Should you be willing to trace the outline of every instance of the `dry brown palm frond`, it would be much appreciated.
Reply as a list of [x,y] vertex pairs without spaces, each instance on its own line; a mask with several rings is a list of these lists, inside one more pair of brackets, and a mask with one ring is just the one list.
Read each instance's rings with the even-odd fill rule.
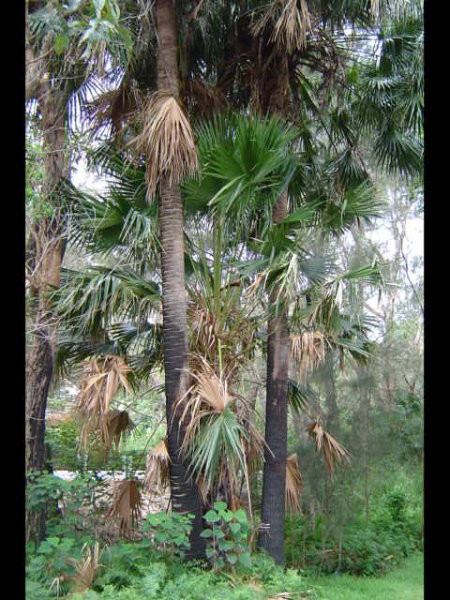
[[289,54],[306,46],[306,38],[307,34],[311,29],[310,17],[307,5],[305,0],[275,0],[268,5],[254,23],[251,29],[253,35],[257,36],[267,29],[272,29],[272,33],[269,40],[274,43]]
[[106,424],[108,434],[106,439],[103,439],[106,450],[107,455],[113,441],[117,450],[121,439],[129,433],[135,426],[131,419],[130,419],[128,411],[121,411],[117,409],[113,409],[107,413],[106,418],[107,423]]
[[166,178],[171,185],[180,183],[185,177],[195,174],[198,169],[198,156],[191,127],[180,105],[174,96],[164,91],[159,91],[151,95],[143,111],[143,124],[141,133],[128,144],[134,145],[137,151],[146,155],[146,169],[148,185],[148,199],[152,197],[161,177]]
[[197,487],[200,494],[201,500],[204,505],[208,504],[207,503],[208,497],[209,491],[210,493],[210,488],[206,479],[202,474],[199,474],[196,480]]
[[294,453],[287,458],[286,465],[286,510],[294,514],[297,514],[301,512],[301,500],[303,484],[298,462],[298,457],[296,453]]
[[190,446],[197,433],[204,418],[210,416],[215,413],[222,413],[232,398],[228,391],[227,381],[218,377],[214,370],[201,356],[197,356],[197,372],[190,372],[194,382],[185,397],[181,398],[177,405],[177,408],[184,408],[180,418],[181,422],[187,420],[184,437],[181,448],[184,452]]
[[299,334],[291,334],[291,356],[300,364],[299,377],[300,381],[304,381],[306,373],[316,369],[323,361],[325,357],[325,337],[320,331],[304,331]]
[[166,439],[161,439],[150,451],[147,456],[146,467],[144,478],[144,487],[150,491],[153,489],[157,492],[163,492],[170,484],[169,470],[170,458]]
[[92,550],[88,544],[84,545],[82,550],[85,554],[84,558],[78,560],[72,559],[67,560],[75,567],[76,571],[72,578],[74,585],[74,591],[79,592],[83,592],[91,587],[95,577],[102,566],[100,563],[100,559],[104,549],[100,550],[99,542],[96,541]]
[[218,112],[224,112],[230,107],[226,96],[219,86],[210,84],[204,80],[197,78],[189,79],[183,89],[183,98],[187,103],[196,107],[200,116],[205,117],[209,117]]
[[371,0],[371,13],[374,17],[378,16],[380,7],[379,6],[379,0]]
[[142,504],[141,494],[138,489],[136,480],[123,480],[118,483],[116,488],[112,505],[107,516],[118,519],[120,532],[123,536],[128,534],[134,527],[140,516]]
[[317,451],[322,450],[328,472],[331,476],[333,474],[336,462],[340,463],[344,460],[349,461],[350,457],[349,453],[342,445],[338,443],[336,439],[323,429],[317,418],[306,428],[309,434],[313,439],[315,443]]
[[218,335],[217,337],[218,326],[216,318],[212,311],[210,310],[201,294],[197,291],[191,291],[192,300],[188,306],[188,314],[194,336],[195,355],[215,355],[217,352],[217,347]]
[[86,375],[77,398],[76,411],[83,420],[83,424],[80,436],[81,445],[87,447],[89,433],[94,430],[99,430],[102,438],[109,449],[110,439],[108,416],[111,402],[121,384],[128,392],[132,391],[127,376],[132,370],[122,357],[109,355],[103,358],[91,359],[86,368]]
[[141,92],[136,88],[122,84],[118,89],[110,90],[100,94],[86,105],[85,109],[94,128],[99,129],[107,122],[111,122],[116,133],[120,132],[125,122],[133,118],[139,107],[143,101]]

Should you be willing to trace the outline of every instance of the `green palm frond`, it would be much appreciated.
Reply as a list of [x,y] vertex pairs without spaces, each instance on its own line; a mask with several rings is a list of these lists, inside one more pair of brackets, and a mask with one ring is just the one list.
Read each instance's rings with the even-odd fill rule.
[[211,490],[220,473],[219,465],[223,457],[227,457],[230,464],[237,462],[244,471],[246,467],[244,450],[241,441],[247,438],[245,429],[238,419],[230,404],[219,414],[212,414],[204,419],[199,429],[192,449],[189,455],[190,468],[193,473],[202,474]]
[[316,392],[307,384],[298,382],[292,379],[289,379],[288,384],[288,401],[291,408],[298,414],[310,405],[316,403],[318,399]]
[[422,173],[423,165],[423,144],[414,136],[408,133],[404,133],[392,125],[389,124],[381,130],[374,142],[373,151],[378,166],[390,173],[399,173],[406,176],[414,177]]
[[296,167],[295,159],[289,153],[289,147],[295,136],[295,131],[277,119],[265,119],[236,114],[223,117],[217,116],[210,121],[197,127],[197,140],[201,170],[199,180],[187,182],[184,186],[185,205],[207,210],[209,206],[213,213],[227,214],[234,221],[233,230],[237,224],[237,231],[242,234],[253,221],[256,211],[265,212],[270,217],[272,207],[282,191],[286,189]]
[[81,273],[75,271],[63,270],[61,287],[54,292],[58,314],[67,322],[78,331],[93,335],[97,332],[105,331],[114,318],[123,318],[127,316],[134,319],[138,316],[147,317],[155,310],[159,310],[161,298],[158,284],[144,279],[130,268],[119,268],[111,269],[104,267],[93,267]]
[[327,229],[336,235],[340,235],[350,228],[351,225],[362,220],[370,223],[374,219],[383,215],[384,211],[384,204],[379,201],[375,196],[375,190],[372,184],[368,182],[364,182],[356,187],[351,187],[346,190],[342,196],[339,202],[328,201],[324,206],[322,213],[322,222]]

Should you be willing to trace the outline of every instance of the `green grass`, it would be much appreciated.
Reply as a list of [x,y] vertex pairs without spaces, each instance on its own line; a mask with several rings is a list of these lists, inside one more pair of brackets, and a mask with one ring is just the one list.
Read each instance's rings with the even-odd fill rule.
[[324,576],[316,578],[308,578],[308,584],[314,587],[320,600],[376,600],[423,600],[424,596],[423,571],[423,554],[416,554],[404,560],[401,566],[393,570],[384,577],[357,577],[348,575],[336,576]]

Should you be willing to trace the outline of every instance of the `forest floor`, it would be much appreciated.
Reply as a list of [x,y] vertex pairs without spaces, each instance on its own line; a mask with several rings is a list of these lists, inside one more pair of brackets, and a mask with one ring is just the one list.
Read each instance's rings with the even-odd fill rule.
[[356,577],[348,575],[336,576],[308,577],[308,584],[312,586],[321,600],[424,600],[424,568],[423,554],[419,553],[409,557],[399,567],[394,569],[383,577]]

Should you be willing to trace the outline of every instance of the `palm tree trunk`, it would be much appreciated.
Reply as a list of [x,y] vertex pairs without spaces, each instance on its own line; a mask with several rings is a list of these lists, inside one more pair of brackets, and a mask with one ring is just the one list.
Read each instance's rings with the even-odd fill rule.
[[[68,162],[65,149],[65,101],[60,91],[44,80],[41,84],[38,96],[38,102],[42,117],[45,180],[42,191],[43,204],[52,207],[53,215],[40,218],[36,226],[32,225],[31,239],[27,246],[27,274],[29,282],[29,301],[30,343],[26,355],[26,408],[25,412],[26,452],[26,471],[43,471],[45,466],[45,418],[48,394],[52,376],[56,329],[55,319],[49,300],[50,289],[59,285],[61,268],[65,247],[65,220],[60,210],[59,191],[62,179],[68,176]],[[38,543],[45,535],[45,510],[26,513],[26,537]]]
[[[170,478],[172,507],[176,512],[191,513],[195,516],[190,539],[191,547],[188,559],[204,556],[205,542],[200,536],[202,529],[202,514],[199,491],[193,481],[189,479],[186,467],[180,455],[180,446],[184,431],[175,408],[180,399],[186,394],[189,384],[187,371],[188,365],[188,338],[186,293],[185,289],[183,211],[180,187],[162,178],[160,182],[160,230],[162,253],[163,333],[168,450],[170,458]],[[168,91],[178,99],[178,58],[177,23],[174,0],[157,0],[156,9],[159,46],[157,65],[158,89]]]
[[[280,307],[280,313],[270,319],[268,325],[265,440],[270,450],[265,449],[261,511],[261,520],[262,526],[258,539],[258,547],[267,551],[278,564],[285,564],[284,543],[285,519],[285,496],[287,445],[288,383],[290,348],[288,320],[286,310]],[[288,71],[287,59],[283,58],[280,63],[272,64],[272,71],[266,77],[261,87],[261,105],[263,113],[267,112],[284,116],[287,101],[286,86]],[[278,223],[288,215],[288,198],[286,189],[278,199],[273,209],[273,222]],[[276,288],[273,293],[272,302],[276,305],[278,293]]]
[[[288,376],[290,351],[288,322],[285,309],[281,308],[279,314],[270,319],[268,325],[266,402],[265,429],[265,439],[270,451],[265,447],[261,516],[261,529],[258,539],[258,548],[266,550],[278,564],[284,564],[285,492],[287,449],[287,434]],[[274,222],[280,222],[287,214],[287,190],[280,197],[274,208],[273,214]],[[276,303],[278,290],[274,290],[271,302]]]

